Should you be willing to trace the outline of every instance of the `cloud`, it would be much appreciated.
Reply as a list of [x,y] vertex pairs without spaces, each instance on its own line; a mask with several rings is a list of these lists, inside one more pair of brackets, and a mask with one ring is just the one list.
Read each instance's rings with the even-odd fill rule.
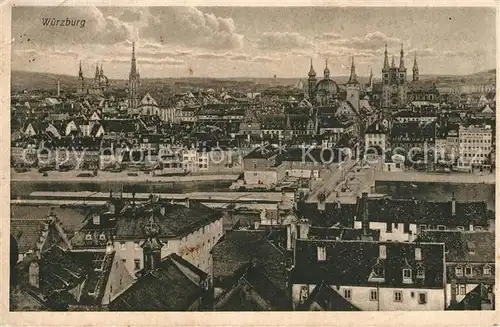
[[269,32],[263,34],[256,42],[256,47],[263,49],[269,49],[281,51],[288,51],[292,49],[298,49],[312,47],[313,45],[311,41],[305,37],[298,33],[282,32]]
[[205,13],[196,8],[188,7],[167,7],[151,8],[150,6],[145,26],[140,27],[140,33],[141,37],[161,42],[165,44],[177,44],[209,49],[233,49],[242,48],[244,36],[235,32],[235,24],[232,18],[225,18],[216,16],[212,14]]
[[340,39],[342,38],[342,36],[341,34],[333,33],[324,33],[315,37],[315,40],[322,41],[328,41]]
[[[138,62],[138,64],[143,65],[158,65],[177,66],[181,66],[186,65],[185,61],[167,57],[161,58],[153,58],[148,57],[144,58],[141,58],[140,62]],[[118,64],[129,64],[130,62],[130,58],[128,57],[115,57],[117,58],[112,58],[104,61],[107,63]]]
[[389,48],[396,47],[403,43],[401,39],[393,37],[390,37],[379,31],[374,31],[376,32],[371,32],[362,37],[342,38],[338,38],[332,40],[326,43],[331,46],[348,46],[352,48],[361,49],[372,50],[381,49],[387,44]]
[[257,56],[253,58],[252,57],[252,61],[256,62],[260,62],[264,63],[269,62],[274,62],[280,60],[280,59],[268,57],[269,56]]

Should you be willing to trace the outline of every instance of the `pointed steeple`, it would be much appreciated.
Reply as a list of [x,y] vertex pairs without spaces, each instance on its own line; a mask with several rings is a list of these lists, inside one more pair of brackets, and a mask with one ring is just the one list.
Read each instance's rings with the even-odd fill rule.
[[131,70],[130,74],[133,75],[131,74],[135,75],[137,71],[136,66],[135,49],[135,42],[133,42],[132,56],[131,63]]
[[400,63],[399,68],[400,70],[404,70],[405,68],[404,59],[404,55],[403,44],[401,44],[400,59]]
[[82,78],[83,78],[82,64],[80,59],[79,66],[79,77]]
[[385,45],[384,58],[384,63],[383,70],[389,70],[389,64],[387,48],[387,44]]
[[392,57],[391,68],[395,68],[395,61],[394,54]]
[[355,71],[354,56],[352,56],[352,60],[351,67],[350,77],[348,83],[346,84],[358,84],[357,77]]
[[325,64],[324,77],[325,79],[329,79],[330,75],[330,71],[328,67],[328,61],[329,60],[325,59]]
[[417,54],[415,50],[414,60],[413,69],[414,70],[418,70],[417,58]]
[[100,73],[100,75],[103,76],[104,75],[103,70],[103,66],[101,62]]
[[370,72],[368,84],[370,88],[371,87],[373,86],[373,75],[372,68],[370,68]]
[[96,63],[95,78],[98,78],[99,76],[99,66],[97,62]]
[[316,73],[313,67],[312,57],[310,60],[310,70],[308,74],[309,77],[315,77],[316,75]]

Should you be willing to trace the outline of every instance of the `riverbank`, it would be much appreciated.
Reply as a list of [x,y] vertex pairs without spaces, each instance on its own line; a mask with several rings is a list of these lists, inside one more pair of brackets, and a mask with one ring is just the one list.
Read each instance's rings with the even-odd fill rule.
[[495,173],[490,173],[481,175],[476,173],[472,174],[464,173],[431,173],[410,171],[412,172],[376,172],[375,177],[376,181],[413,182],[442,183],[460,183],[464,184],[468,183],[479,184],[495,184]]

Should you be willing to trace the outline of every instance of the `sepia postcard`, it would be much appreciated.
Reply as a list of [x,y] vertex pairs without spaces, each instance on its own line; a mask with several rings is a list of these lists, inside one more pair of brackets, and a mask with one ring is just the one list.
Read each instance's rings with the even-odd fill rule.
[[354,6],[308,2],[300,4],[162,3],[37,3],[28,1],[2,4],[2,90],[2,174],[5,216],[2,220],[2,325],[252,325],[336,325],[349,326],[472,325],[491,326],[499,322],[496,303],[496,241],[495,233],[497,4],[423,4],[358,3]]

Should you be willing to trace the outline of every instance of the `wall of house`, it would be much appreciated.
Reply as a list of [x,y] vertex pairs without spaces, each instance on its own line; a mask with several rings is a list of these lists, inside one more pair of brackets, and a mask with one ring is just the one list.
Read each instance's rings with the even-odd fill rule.
[[[458,292],[456,294],[456,300],[457,302],[461,302],[469,292],[473,290],[479,284],[469,284],[457,283],[458,288]],[[446,292],[447,296],[446,301],[446,307],[450,306],[451,300],[451,284],[446,284]],[[465,294],[461,294],[460,292],[462,284],[463,285],[465,285]]]
[[115,255],[113,261],[106,286],[104,294],[102,300],[102,305],[107,305],[134,283],[134,277],[127,268],[121,257],[119,255]]
[[262,184],[263,186],[267,186],[272,184],[276,184],[278,180],[278,176],[277,172],[273,170],[271,171],[264,171],[266,170],[260,171],[246,171],[245,169],[244,176],[245,184],[252,185]]
[[[437,311],[445,309],[445,290],[443,289],[395,288],[378,288],[378,300],[370,300],[370,292],[378,287],[356,286],[341,286],[331,285],[331,288],[338,292],[343,297],[346,289],[351,289],[351,298],[349,301],[354,305],[364,311],[414,311],[435,310]],[[308,286],[309,294],[311,294],[316,285],[294,284],[292,287],[292,298],[293,308],[295,309],[299,303],[302,286]],[[402,301],[398,302],[394,301],[394,291],[402,291]],[[419,293],[426,293],[427,299],[425,304],[419,304]]]
[[[404,223],[392,223],[392,232],[387,232],[387,224],[383,222],[369,222],[369,229],[380,230],[380,241],[387,241],[408,242],[412,242],[416,238],[417,234],[417,224],[409,224],[409,231],[412,233],[404,233]],[[354,229],[362,229],[362,221],[354,221]]]
[[[175,253],[207,273],[211,274],[212,270],[212,258],[210,252],[213,247],[223,235],[223,218],[220,219],[193,232],[179,240],[180,239],[161,240],[164,245],[161,250],[161,257],[164,258],[172,253]],[[133,274],[139,270],[144,268],[144,264],[143,251],[141,245],[143,240],[128,240],[126,241],[117,241],[113,244],[117,254],[120,258],[125,260],[124,264],[128,271]],[[139,260],[139,269],[135,269],[135,260]]]

